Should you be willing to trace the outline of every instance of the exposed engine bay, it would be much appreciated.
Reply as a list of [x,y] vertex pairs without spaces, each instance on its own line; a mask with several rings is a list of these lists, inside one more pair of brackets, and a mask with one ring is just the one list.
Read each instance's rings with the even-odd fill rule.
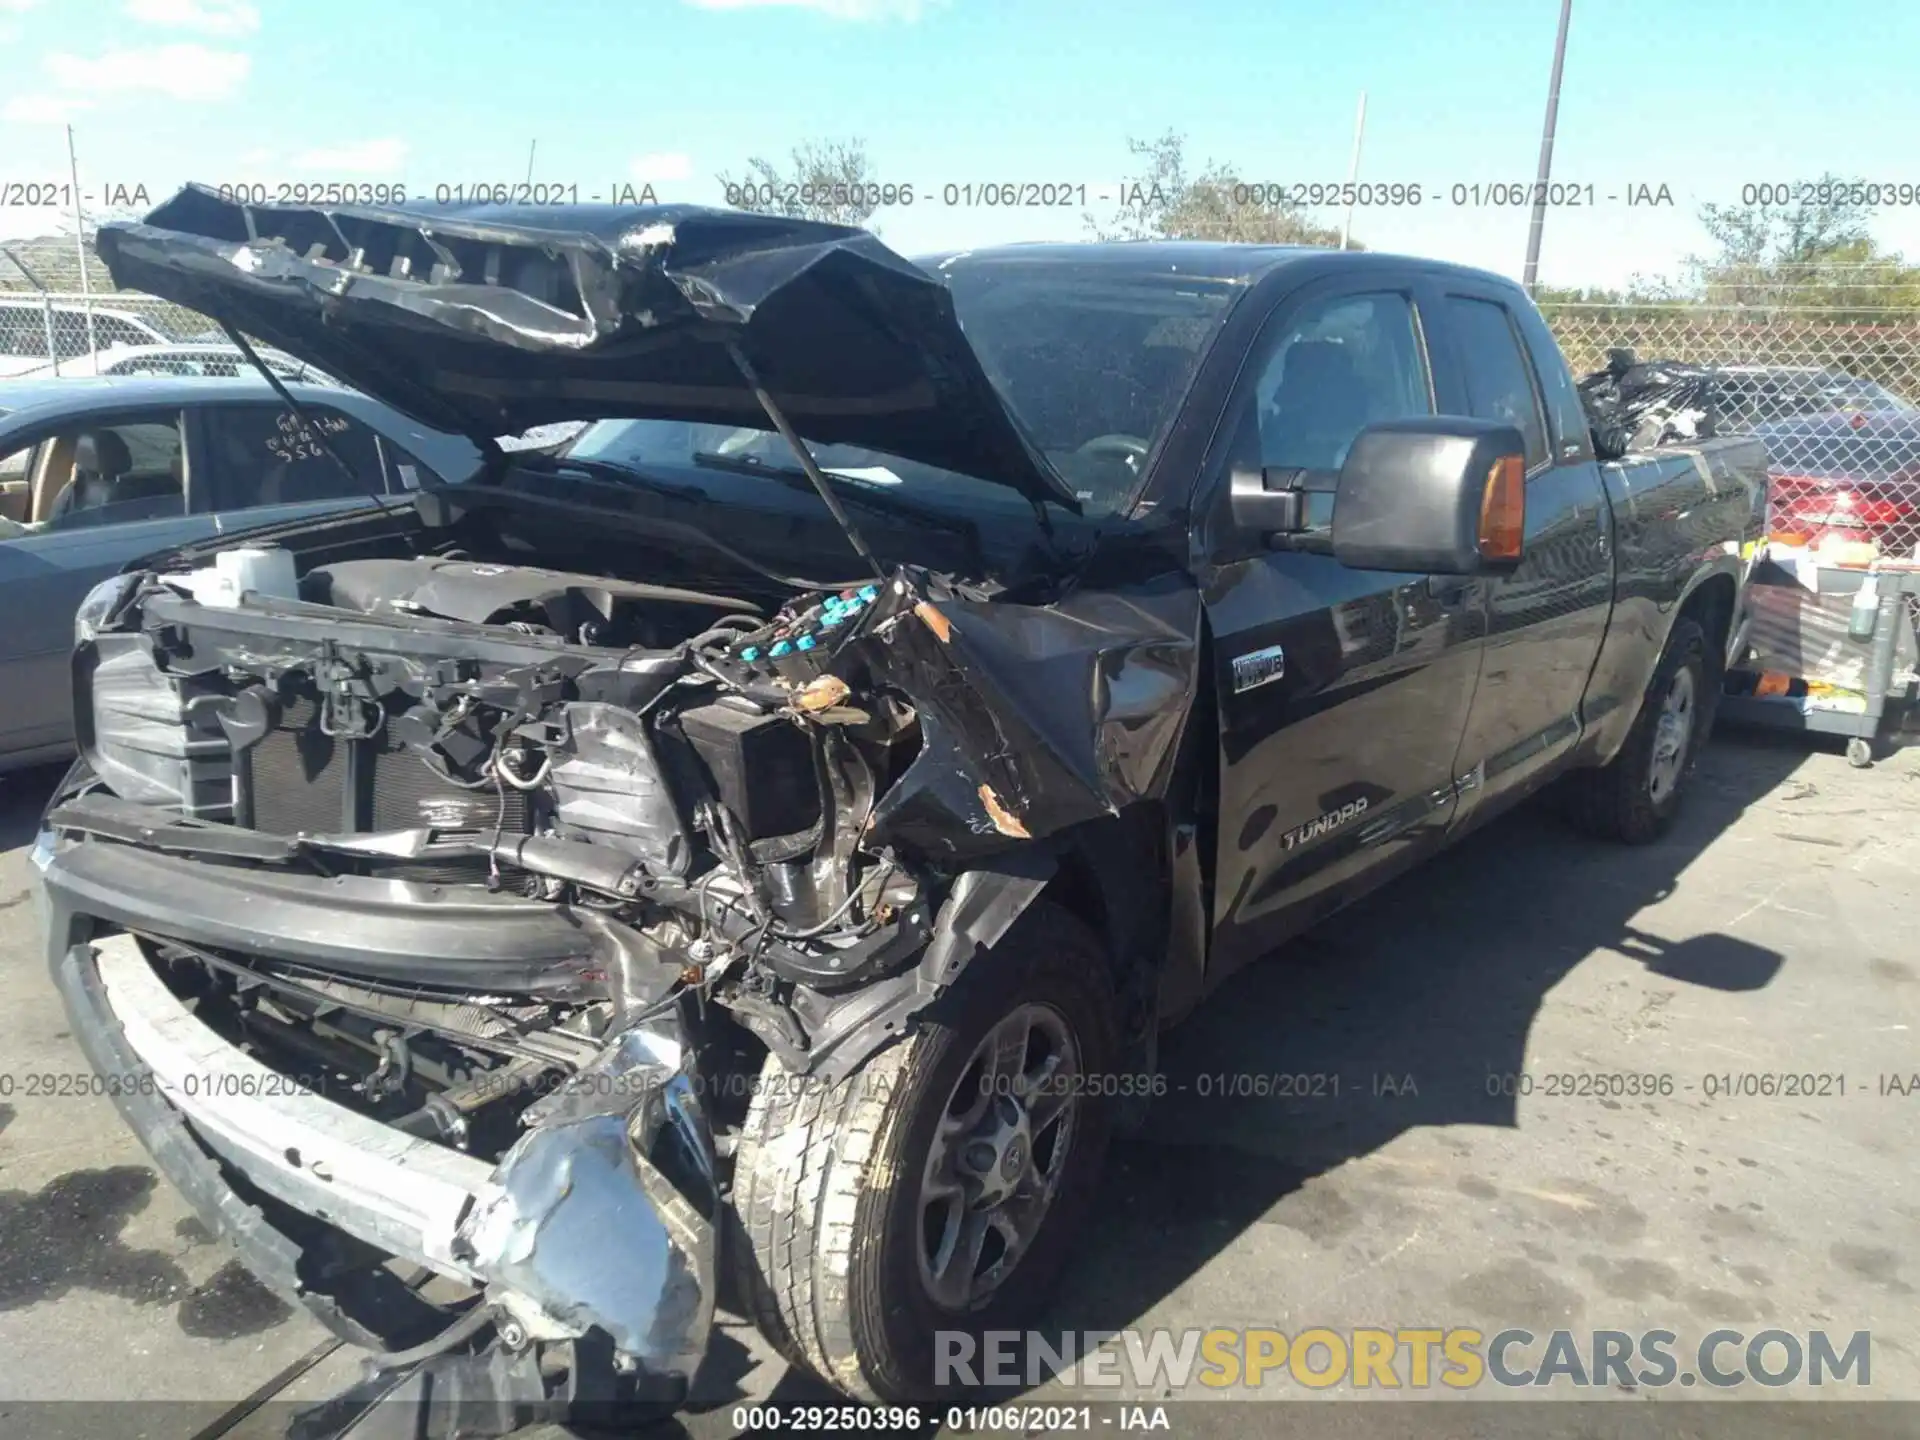
[[[744,596],[510,563],[447,541],[407,555],[390,531],[302,556],[294,590],[208,605],[195,571],[144,576],[81,650],[93,697],[82,745],[106,791],[69,800],[59,819],[109,840],[137,824],[144,844],[309,885],[314,877],[416,912],[470,898],[566,918],[567,942],[513,961],[410,954],[390,936],[321,967],[283,947],[212,944],[204,931],[147,937],[180,985],[230,1038],[310,1074],[399,1129],[491,1157],[511,1144],[528,1099],[580,1072],[613,1031],[684,996],[733,1021],[790,1070],[841,1073],[888,1039],[954,975],[984,931],[960,934],[929,956],[936,917],[965,870],[1145,791],[1171,742],[1161,684],[1096,696],[1146,705],[1164,732],[1145,735],[1120,706],[1105,718],[1128,743],[1107,745],[1092,726],[1079,747],[1022,733],[1062,675],[1082,686],[1118,669],[1099,655],[1117,638],[1052,611],[987,602],[988,588],[912,573],[772,600],[758,579]],[[983,692],[961,637],[1004,650],[1006,623],[1039,615],[1088,650],[1014,705]],[[1149,624],[1129,644],[1190,651],[1191,635]],[[156,838],[152,805],[181,816]],[[1039,879],[999,880],[1029,896]]]
[[364,559],[317,567],[301,579],[301,597],[317,603],[366,614],[416,615],[512,629],[521,633],[549,635],[582,645],[612,648],[668,648],[727,615],[758,616],[758,607],[745,600],[538,568],[420,556],[401,559]]
[[[356,558],[309,568],[294,599],[254,596],[234,611],[201,606],[160,579],[149,594],[147,633],[97,639],[95,769],[124,801],[187,796],[186,814],[287,841],[286,868],[429,888],[464,886],[567,908],[585,928],[611,921],[634,957],[628,985],[666,974],[723,1005],[776,1052],[802,1064],[809,1036],[791,1009],[794,984],[828,994],[868,980],[925,945],[929,916],[923,882],[866,834],[876,801],[920,751],[918,715],[900,696],[874,691],[857,704],[831,664],[876,609],[880,586],[798,597],[770,615],[745,599],[454,557]],[[330,1068],[388,1120],[461,1146],[479,1140],[487,1103],[580,1069],[615,1019],[620,1000],[592,968],[563,966],[539,978],[540,999],[442,994],[384,975],[315,974],[275,959],[162,940],[169,957],[205,970],[213,992],[225,992],[237,1032]],[[121,719],[145,727],[156,691],[172,682],[191,732],[224,742],[225,778],[205,743],[181,759],[115,744]],[[352,629],[358,619],[407,629],[405,641]],[[276,615],[290,627],[277,654],[260,629]]]

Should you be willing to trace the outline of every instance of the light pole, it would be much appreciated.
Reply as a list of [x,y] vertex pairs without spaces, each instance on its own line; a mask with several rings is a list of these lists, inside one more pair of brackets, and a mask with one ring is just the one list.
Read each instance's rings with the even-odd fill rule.
[[1357,189],[1357,178],[1360,161],[1366,114],[1366,91],[1362,89],[1359,96],[1349,174],[1349,199],[1342,229],[1341,250],[1349,249],[1354,203],[1353,195]]
[[1572,0],[1562,0],[1532,208],[1522,282],[1531,295],[1536,283],[1541,239],[1544,222],[1565,50]]

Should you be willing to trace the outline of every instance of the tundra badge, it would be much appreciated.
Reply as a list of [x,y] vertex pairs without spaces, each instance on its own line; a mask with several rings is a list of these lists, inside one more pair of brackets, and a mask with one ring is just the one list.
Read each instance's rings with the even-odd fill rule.
[[1280,679],[1285,674],[1285,659],[1283,647],[1274,644],[1233,658],[1232,668],[1235,693],[1242,693]]

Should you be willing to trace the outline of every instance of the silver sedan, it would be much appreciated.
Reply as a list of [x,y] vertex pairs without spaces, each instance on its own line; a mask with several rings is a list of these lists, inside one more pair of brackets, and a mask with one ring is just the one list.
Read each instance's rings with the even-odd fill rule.
[[[296,384],[288,389],[328,442],[322,447],[263,380],[130,376],[126,378],[0,381],[0,771],[62,758],[73,748],[70,658],[74,612],[90,587],[138,558],[191,542],[331,509],[371,505],[379,495],[402,495],[426,481],[463,482],[481,460],[471,440],[426,429],[388,406],[346,389]],[[346,475],[327,450],[343,458],[359,478]]]

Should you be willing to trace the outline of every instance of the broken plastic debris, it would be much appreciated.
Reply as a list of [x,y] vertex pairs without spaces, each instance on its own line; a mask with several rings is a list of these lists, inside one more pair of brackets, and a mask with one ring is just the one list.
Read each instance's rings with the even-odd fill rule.
[[849,695],[850,687],[840,677],[830,674],[820,676],[805,686],[799,695],[796,702],[803,711],[816,712],[827,710],[837,705]]
[[1025,824],[1005,806],[989,785],[983,784],[978,789],[979,797],[991,821],[1000,833],[1013,838],[1024,839],[1031,838]]
[[929,602],[923,601],[915,605],[914,612],[943,643],[950,643],[952,631],[951,621],[939,610]]

